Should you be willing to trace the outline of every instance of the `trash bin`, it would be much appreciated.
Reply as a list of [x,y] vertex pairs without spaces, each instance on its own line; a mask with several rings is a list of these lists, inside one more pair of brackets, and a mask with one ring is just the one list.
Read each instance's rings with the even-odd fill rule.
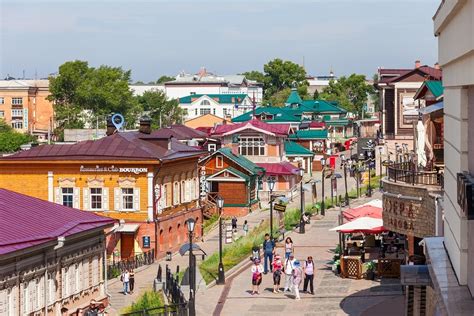
[[172,259],[172,253],[171,251],[167,251],[166,254],[166,261],[171,261]]

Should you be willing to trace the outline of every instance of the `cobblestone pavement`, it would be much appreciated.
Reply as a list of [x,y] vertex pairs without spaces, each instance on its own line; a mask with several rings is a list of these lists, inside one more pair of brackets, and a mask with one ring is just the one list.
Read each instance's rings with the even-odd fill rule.
[[[285,293],[273,294],[272,289],[272,274],[265,275],[261,286],[261,295],[250,295],[251,279],[250,268],[244,271],[227,284],[229,294],[224,298],[220,298],[222,310],[217,309],[214,315],[353,315],[375,316],[380,315],[404,315],[404,308],[402,290],[398,279],[387,279],[375,281],[363,280],[343,279],[337,276],[332,272],[330,263],[333,256],[333,250],[338,241],[338,234],[328,229],[337,225],[338,211],[332,210],[327,213],[325,218],[315,221],[307,226],[306,234],[302,235],[297,233],[291,235],[295,245],[295,255],[299,260],[303,260],[309,255],[313,256],[317,267],[315,277],[315,295],[302,293],[300,302],[295,300],[293,294]],[[209,315],[212,310],[203,308],[198,311],[200,315]],[[211,297],[206,295],[203,299],[209,300],[209,305],[214,305],[216,301],[211,301]],[[277,252],[283,255],[284,249],[280,248]],[[376,193],[373,198],[379,198],[381,193]],[[361,204],[368,199],[362,199],[357,203]],[[206,306],[203,301],[198,306]]]

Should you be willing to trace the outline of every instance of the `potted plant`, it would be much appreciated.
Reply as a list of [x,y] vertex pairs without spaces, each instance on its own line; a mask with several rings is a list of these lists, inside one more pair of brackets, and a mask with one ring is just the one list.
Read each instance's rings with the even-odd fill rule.
[[339,260],[335,260],[332,267],[333,272],[337,274],[340,274],[341,272],[340,260],[338,259]]
[[369,261],[364,264],[366,268],[366,279],[369,280],[374,280],[375,278],[375,270],[376,266],[374,262],[373,261]]

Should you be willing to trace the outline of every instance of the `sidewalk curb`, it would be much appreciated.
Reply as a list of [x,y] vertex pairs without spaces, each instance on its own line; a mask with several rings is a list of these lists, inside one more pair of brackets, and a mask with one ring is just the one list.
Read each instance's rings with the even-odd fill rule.
[[[236,274],[239,274],[241,269],[242,268],[247,266],[247,264],[249,268],[253,262],[248,259],[242,261],[230,269],[226,272],[226,278],[229,278]],[[216,280],[215,280],[211,282],[206,286],[206,289],[209,289],[215,286],[216,285]]]

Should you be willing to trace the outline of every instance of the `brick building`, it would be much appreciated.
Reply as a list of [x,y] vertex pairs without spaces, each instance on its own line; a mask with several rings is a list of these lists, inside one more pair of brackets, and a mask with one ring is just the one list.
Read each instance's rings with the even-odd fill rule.
[[104,229],[111,228],[117,221],[109,218],[67,207],[0,188],[0,215],[2,226],[0,233],[0,315],[76,315],[77,309],[87,307],[92,300],[107,304],[106,284],[104,267],[105,243]]
[[199,226],[202,221],[201,210],[198,201],[198,185],[197,164],[202,151],[185,145],[171,137],[164,137],[160,130],[151,132],[149,121],[141,121],[140,130],[136,132],[111,133],[106,137],[99,140],[81,142],[71,145],[44,145],[0,159],[0,187],[7,188],[27,195],[121,220],[121,225],[108,237],[107,246],[108,254],[118,260],[130,258],[137,254],[156,249],[157,256],[162,256],[167,251],[177,249],[185,239],[186,233],[185,221],[190,217],[195,218]]

